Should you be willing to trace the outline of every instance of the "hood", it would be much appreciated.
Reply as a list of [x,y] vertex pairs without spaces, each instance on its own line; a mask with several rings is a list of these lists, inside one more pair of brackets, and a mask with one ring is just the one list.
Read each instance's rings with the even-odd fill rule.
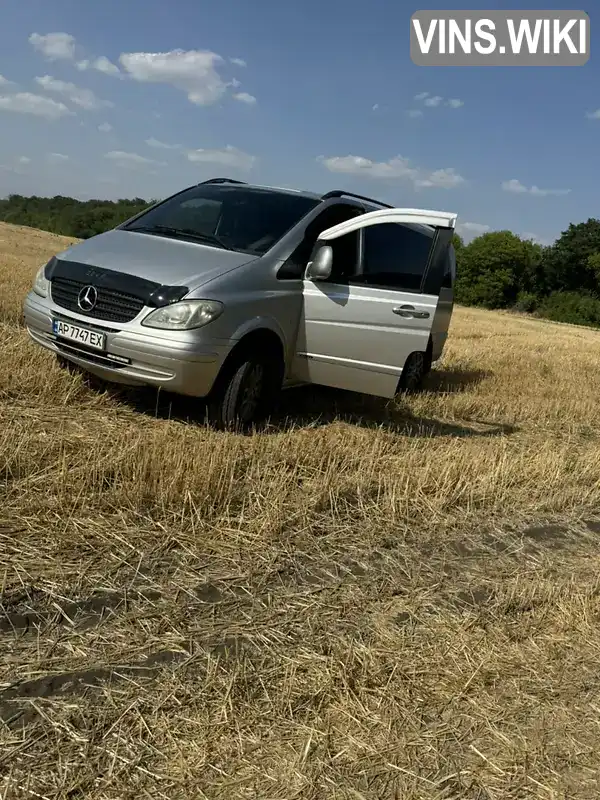
[[173,286],[186,286],[191,290],[211,280],[256,258],[248,254],[231,251],[193,242],[183,241],[155,235],[118,230],[111,230],[75,245],[57,256],[62,261],[71,261],[115,271],[158,283]]

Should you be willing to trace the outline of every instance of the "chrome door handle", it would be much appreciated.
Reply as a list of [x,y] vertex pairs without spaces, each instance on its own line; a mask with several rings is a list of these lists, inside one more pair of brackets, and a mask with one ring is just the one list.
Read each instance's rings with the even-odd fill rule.
[[411,305],[404,305],[397,307],[393,308],[393,313],[403,317],[410,317],[414,318],[423,319],[429,318],[430,314],[426,311],[418,311]]

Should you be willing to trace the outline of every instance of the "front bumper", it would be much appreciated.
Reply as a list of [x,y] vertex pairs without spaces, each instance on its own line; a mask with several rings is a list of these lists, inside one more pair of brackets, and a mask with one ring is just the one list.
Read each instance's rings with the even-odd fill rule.
[[[198,332],[154,332],[139,325],[119,326],[74,314],[53,304],[50,298],[42,298],[31,291],[26,298],[23,309],[26,326],[31,337],[36,343],[64,357],[106,381],[133,386],[149,385],[179,394],[200,397],[208,395],[230,348],[227,342],[201,341]],[[57,338],[52,329],[52,319],[60,319],[106,334],[106,351],[99,352],[75,342]]]

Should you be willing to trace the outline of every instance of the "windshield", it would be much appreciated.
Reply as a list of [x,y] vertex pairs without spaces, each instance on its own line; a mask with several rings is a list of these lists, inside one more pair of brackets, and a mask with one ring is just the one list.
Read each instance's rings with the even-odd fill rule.
[[261,255],[271,247],[306,214],[319,203],[318,199],[271,190],[242,186],[200,184],[168,199],[125,226],[125,230],[142,232],[163,236],[193,240],[213,246]]

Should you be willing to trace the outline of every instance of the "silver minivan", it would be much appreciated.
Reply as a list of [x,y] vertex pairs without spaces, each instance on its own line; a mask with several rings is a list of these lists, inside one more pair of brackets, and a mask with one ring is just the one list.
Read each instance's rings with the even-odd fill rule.
[[216,427],[248,426],[267,417],[282,387],[311,383],[388,398],[417,387],[442,352],[451,320],[456,267],[452,241],[457,215],[453,213],[395,207],[338,189],[322,195],[286,189],[252,185],[226,178],[215,178],[191,187],[153,205],[114,229],[72,246],[41,267],[24,304],[25,321],[32,340],[56,353],[61,365],[75,365],[107,381],[131,385],[147,385],[207,400],[208,417]]

